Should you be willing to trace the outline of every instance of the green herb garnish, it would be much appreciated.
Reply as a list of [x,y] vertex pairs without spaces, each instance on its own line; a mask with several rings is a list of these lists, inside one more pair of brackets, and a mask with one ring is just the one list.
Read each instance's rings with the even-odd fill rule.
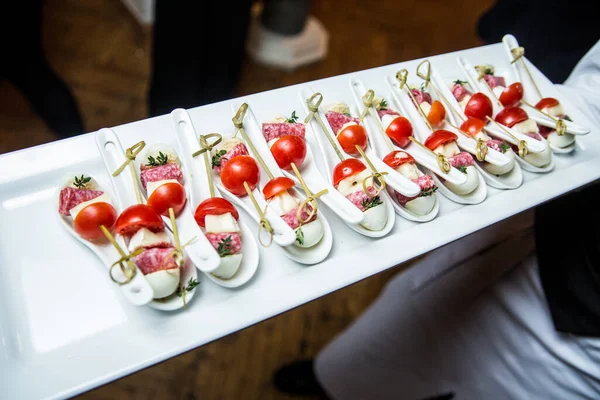
[[456,84],[461,85],[461,86],[469,83],[467,81],[463,81],[459,79],[458,79],[452,83]]
[[571,118],[569,116],[565,116],[564,119],[565,120],[572,122],[573,122]]
[[511,147],[505,143],[502,143],[500,146],[502,153],[506,153]]
[[365,211],[371,208],[373,208],[379,205],[383,204],[379,196],[374,196],[374,197],[363,199],[361,203],[364,210]]
[[420,87],[422,92],[425,92],[426,88],[426,82],[422,82]]
[[85,177],[84,175],[80,175],[82,176],[80,177],[75,176],[74,179],[73,184],[76,188],[81,189],[83,189],[87,186],[85,185],[91,181],[91,177]]
[[456,168],[461,172],[465,174],[467,174],[467,167],[463,165],[464,166],[457,166]]
[[225,257],[231,255],[232,253],[231,244],[232,246],[232,239],[231,235],[224,238],[218,243],[218,246],[217,251],[220,257]]
[[155,159],[152,155],[148,156],[148,161],[146,165],[148,166],[155,167],[159,166],[164,165],[168,162],[168,156],[161,152],[160,151],[158,155]]
[[378,108],[377,106],[377,110],[383,110],[388,108],[388,104],[386,100],[384,99],[383,98],[380,102]]
[[185,294],[183,293],[192,291],[194,288],[200,284],[200,282],[193,278],[190,278],[190,279],[185,287],[182,285],[179,286],[176,292],[177,296],[181,297]]
[[427,189],[422,189],[421,196],[422,197],[430,196],[434,194],[437,190],[439,188],[436,186],[434,186]]
[[296,243],[297,241],[299,245],[303,245],[304,243],[304,234],[300,226],[296,231]]
[[286,119],[286,122],[289,123],[295,123],[297,122],[299,118],[296,114],[296,111],[293,111],[290,117],[291,118]]
[[212,157],[212,168],[214,168],[218,166],[221,166],[221,159],[226,153],[226,151],[224,150],[219,150],[221,151],[217,151]]
[[342,114],[348,117],[352,118],[352,116],[349,112],[346,112],[342,113]]

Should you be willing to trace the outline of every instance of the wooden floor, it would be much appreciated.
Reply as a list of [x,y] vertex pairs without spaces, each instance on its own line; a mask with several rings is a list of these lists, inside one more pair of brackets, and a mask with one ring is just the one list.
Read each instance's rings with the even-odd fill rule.
[[[376,296],[383,284],[400,269],[396,268],[260,324],[88,393],[80,397],[89,400],[112,399],[249,399],[288,399],[271,386],[271,375],[281,364],[300,358],[311,358],[328,341],[360,314]],[[313,14],[323,23],[330,34],[329,55],[326,60],[291,72],[284,72],[258,65],[248,60],[238,90],[241,95],[415,58],[479,45],[474,28],[479,15],[492,4],[492,0],[477,1],[411,0],[346,1],[318,0],[313,2]],[[147,114],[146,95],[148,88],[151,30],[139,27],[118,0],[47,0],[44,13],[44,41],[51,64],[72,88],[81,109],[87,132],[144,118]],[[26,100],[7,82],[0,81],[0,153],[19,149],[55,140],[54,135],[31,110]]]

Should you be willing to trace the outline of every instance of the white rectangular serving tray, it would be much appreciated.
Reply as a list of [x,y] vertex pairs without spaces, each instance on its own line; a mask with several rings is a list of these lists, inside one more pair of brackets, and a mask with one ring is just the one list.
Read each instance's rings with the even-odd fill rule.
[[[0,283],[0,398],[51,399],[72,396],[212,341],[370,276],[597,179],[600,175],[600,131],[563,97],[568,114],[578,123],[593,128],[588,136],[579,137],[576,152],[566,156],[554,155],[556,167],[552,173],[537,175],[526,172],[524,183],[518,190],[500,191],[488,187],[488,198],[480,205],[460,206],[439,195],[440,215],[431,222],[419,224],[398,217],[393,231],[383,239],[369,239],[351,230],[328,209],[321,207],[335,233],[333,250],[325,262],[312,266],[304,266],[289,260],[277,246],[261,250],[259,271],[248,284],[237,289],[225,289],[204,278],[187,310],[174,313],[165,313],[146,307],[135,307],[126,302],[108,278],[105,269],[89,250],[69,236],[58,223],[53,199],[59,180],[65,173],[84,172],[109,182],[92,133],[0,156]],[[324,102],[343,101],[354,105],[349,83],[350,75],[358,77],[367,87],[389,98],[385,77],[405,67],[411,72],[411,82],[417,82],[414,71],[420,59],[311,82],[310,86],[324,93]],[[259,122],[279,114],[289,115],[294,109],[304,118],[297,85],[243,97],[251,105]],[[509,68],[502,43],[428,58],[446,79],[462,75],[455,58],[462,54],[472,62],[494,64],[498,71]],[[146,143],[163,142],[175,145],[170,116],[165,115],[114,128],[125,147],[143,139]],[[199,133],[233,131],[231,100],[188,110]],[[543,92],[552,83],[535,68],[534,75]],[[306,135],[317,159],[321,157],[309,128]],[[244,215],[252,230],[257,227]],[[433,275],[437,271],[423,271]]]

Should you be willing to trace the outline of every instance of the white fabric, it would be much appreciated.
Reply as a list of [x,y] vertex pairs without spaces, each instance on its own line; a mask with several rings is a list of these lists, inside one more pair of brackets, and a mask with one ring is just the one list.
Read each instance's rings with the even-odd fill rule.
[[[327,346],[316,358],[315,367],[318,379],[332,398],[341,400],[368,399],[420,399],[453,392],[456,399],[600,399],[600,341],[556,333],[540,283],[531,224],[531,212],[492,226],[432,252],[411,268],[390,281],[380,296],[359,319]],[[600,41],[580,62],[560,90],[599,127],[600,125]]]

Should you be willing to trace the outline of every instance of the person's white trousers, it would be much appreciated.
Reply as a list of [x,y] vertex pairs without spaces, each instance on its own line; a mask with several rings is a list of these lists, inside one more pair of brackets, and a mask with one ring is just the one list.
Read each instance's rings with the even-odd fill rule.
[[497,224],[430,253],[419,262],[390,281],[379,297],[362,316],[325,348],[316,359],[315,366],[317,377],[330,396],[338,400],[369,399],[420,399],[453,392],[456,399],[545,399],[600,398],[600,340],[579,338],[558,333],[554,329],[539,279],[532,230],[532,217],[530,213]]

